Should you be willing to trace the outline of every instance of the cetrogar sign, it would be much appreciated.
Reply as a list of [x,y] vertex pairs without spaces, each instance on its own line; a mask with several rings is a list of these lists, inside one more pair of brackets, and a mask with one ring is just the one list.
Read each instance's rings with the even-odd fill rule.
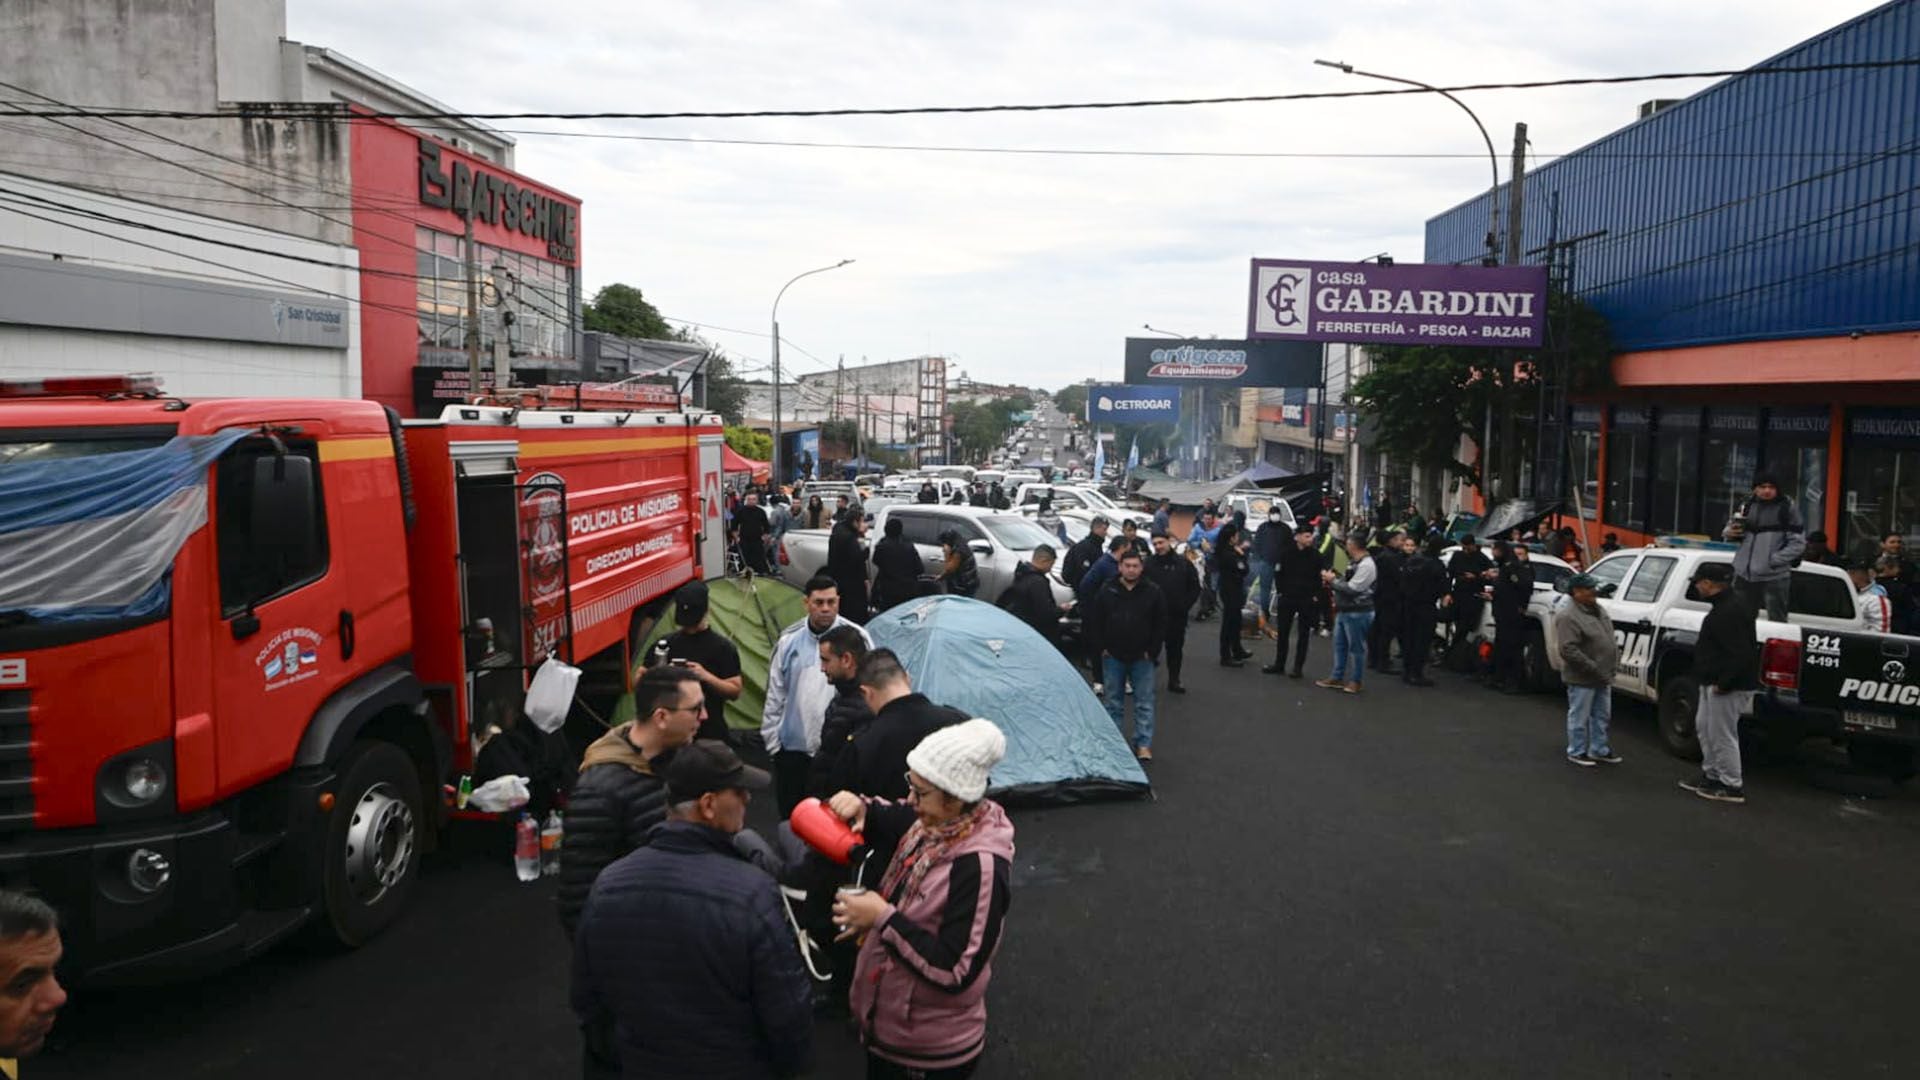
[[1248,337],[1255,339],[1395,345],[1466,345],[1490,347],[1534,348],[1543,345],[1548,272],[1544,266],[1379,265],[1256,258],[1253,262]]
[[1087,421],[1093,424],[1136,424],[1177,422],[1179,415],[1180,393],[1177,388],[1102,384],[1090,387],[1087,399]]

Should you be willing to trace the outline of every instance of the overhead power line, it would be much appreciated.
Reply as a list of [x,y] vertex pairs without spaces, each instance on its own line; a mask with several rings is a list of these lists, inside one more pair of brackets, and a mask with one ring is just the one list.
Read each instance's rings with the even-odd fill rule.
[[[514,135],[703,145],[1000,155],[1163,158],[1180,159],[1439,160],[1455,159],[1484,160],[1484,153],[1415,152],[1161,150],[1129,148],[1084,148],[875,143],[645,135],[628,133],[514,129],[500,129]],[[1581,158],[1675,159],[1751,159],[1847,156],[1859,150],[1834,149],[1830,150],[1629,152],[1583,151]],[[1553,160],[1567,156],[1570,152],[1531,154],[1537,164],[1540,159]]]
[[[1920,56],[1881,60],[1539,80],[1467,84],[1444,87],[1404,87],[1268,94],[1075,102],[719,111],[715,110],[652,112],[602,111],[568,112],[532,111],[494,112],[420,111],[374,111],[350,113],[349,120],[612,120],[738,119],[1050,112],[1178,107],[1513,90],[1625,84],[1692,79],[1782,75],[1920,67]],[[74,107],[17,109],[0,107],[0,115],[48,118],[189,119],[230,119],[240,114],[226,110],[172,110],[113,108],[95,109]],[[270,104],[251,108],[243,115],[256,119],[313,119],[310,106],[289,104],[280,108]]]

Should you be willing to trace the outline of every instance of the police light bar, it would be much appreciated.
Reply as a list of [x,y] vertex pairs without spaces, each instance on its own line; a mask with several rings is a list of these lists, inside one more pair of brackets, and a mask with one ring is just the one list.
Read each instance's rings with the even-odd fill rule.
[[0,380],[0,399],[106,395],[151,396],[158,393],[161,379],[151,374],[132,375],[83,376],[20,380]]

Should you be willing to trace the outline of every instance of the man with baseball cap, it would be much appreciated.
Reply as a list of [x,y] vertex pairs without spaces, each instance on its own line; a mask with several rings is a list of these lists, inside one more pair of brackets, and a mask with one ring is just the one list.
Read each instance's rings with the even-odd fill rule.
[[626,1076],[795,1076],[811,1066],[813,1017],[810,986],[774,880],[737,851],[733,837],[743,826],[750,793],[771,786],[768,772],[745,765],[729,746],[716,740],[699,740],[676,751],[663,767],[670,806],[668,820],[654,830],[647,845],[606,868],[595,885],[577,931],[570,1000],[585,1031],[611,1031],[611,1057]]
[[700,683],[706,707],[697,738],[728,740],[728,729],[724,716],[725,702],[739,699],[743,691],[743,676],[737,647],[728,638],[711,628],[709,617],[710,603],[709,585],[701,581],[693,581],[681,587],[675,594],[674,620],[679,629],[661,640],[656,649],[665,663],[684,668]]
[[1737,723],[1760,685],[1755,609],[1733,586],[1733,569],[1724,563],[1702,562],[1691,580],[1693,593],[1713,606],[1701,626],[1695,648],[1692,672],[1699,685],[1695,727],[1702,754],[1702,776],[1682,781],[1680,786],[1705,799],[1739,804],[1745,802]]

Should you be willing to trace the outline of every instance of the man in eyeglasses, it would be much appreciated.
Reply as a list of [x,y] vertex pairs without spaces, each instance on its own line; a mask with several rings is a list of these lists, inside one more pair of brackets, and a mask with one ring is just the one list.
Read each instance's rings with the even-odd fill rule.
[[687,668],[671,665],[647,669],[634,690],[635,720],[607,733],[588,747],[569,799],[567,817],[568,840],[562,847],[557,901],[562,925],[571,938],[596,878],[604,867],[645,844],[649,831],[665,819],[667,805],[664,782],[656,773],[657,758],[694,740],[705,713],[705,695],[700,682]]

